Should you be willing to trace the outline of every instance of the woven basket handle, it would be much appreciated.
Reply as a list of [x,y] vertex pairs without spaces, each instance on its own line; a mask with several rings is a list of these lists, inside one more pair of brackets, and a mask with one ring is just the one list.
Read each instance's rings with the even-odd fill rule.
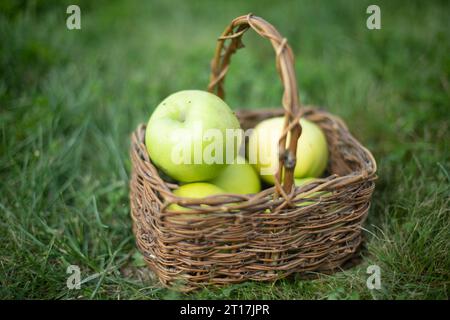
[[[254,29],[261,37],[269,39],[276,53],[276,66],[282,82],[284,89],[282,100],[282,105],[285,111],[285,117],[284,128],[279,141],[279,164],[277,172],[275,174],[275,182],[276,190],[286,198],[288,197],[293,185],[297,143],[301,133],[301,127],[299,122],[300,116],[300,103],[298,95],[294,64],[294,59],[292,51],[287,42],[273,26],[262,18],[250,14],[238,17],[232,21],[219,38],[213,59],[211,65],[211,71],[210,82],[208,86],[208,91],[217,95],[223,99],[224,95],[223,83],[228,70],[232,54],[237,50],[243,47],[241,39],[243,34],[250,28]],[[287,135],[290,131],[290,142],[288,147],[286,147]],[[284,179],[283,188],[281,185],[281,177],[284,169]],[[231,41],[229,45],[225,46],[227,40]]]

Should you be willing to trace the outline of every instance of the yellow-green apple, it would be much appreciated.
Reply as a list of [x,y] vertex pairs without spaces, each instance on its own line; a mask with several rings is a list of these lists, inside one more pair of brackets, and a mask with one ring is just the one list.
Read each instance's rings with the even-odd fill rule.
[[198,90],[186,90],[172,94],[161,102],[150,117],[146,129],[145,142],[150,158],[156,166],[169,176],[181,182],[190,182],[210,180],[218,175],[225,166],[235,158],[242,139],[242,133],[239,122],[234,113],[224,101],[212,93]]
[[[307,184],[310,182],[314,181],[316,178],[312,177],[308,177],[306,178],[295,178],[294,181],[295,186],[299,187],[300,186]],[[308,198],[317,196],[321,195],[323,196],[331,194],[330,192],[320,191],[316,192],[315,192],[310,195],[309,195],[304,198]],[[307,202],[302,202],[296,205],[299,206],[304,206],[315,203],[311,201],[305,201]]]
[[[189,198],[203,198],[209,196],[226,193],[225,191],[218,187],[210,183],[196,182],[192,183],[185,184],[181,186],[173,192],[176,196],[180,197]],[[186,207],[183,207],[177,204],[171,204],[168,209],[172,211],[177,211],[181,213],[167,218],[171,222],[185,225],[192,218],[201,218],[205,216],[205,214],[190,214],[182,213],[183,211],[189,211],[190,209]]]
[[[248,155],[249,161],[253,164],[263,180],[270,184],[274,183],[274,174],[278,167],[278,143],[283,129],[284,119],[282,116],[265,120],[259,123],[254,129],[249,138]],[[302,132],[298,142],[296,155],[297,161],[294,172],[294,177],[298,178],[313,177],[319,177],[326,168],[328,160],[328,148],[326,138],[319,126],[314,123],[301,117],[300,122],[302,128]],[[288,134],[288,143],[291,136]]]
[[215,178],[210,182],[217,186],[229,193],[242,194],[249,194],[258,193],[261,189],[261,184],[258,175],[252,166],[247,162],[245,158],[238,156],[234,162],[230,164]]
[[313,177],[307,177],[305,178],[295,178],[294,181],[295,186],[301,186],[306,184],[315,180],[315,178]]

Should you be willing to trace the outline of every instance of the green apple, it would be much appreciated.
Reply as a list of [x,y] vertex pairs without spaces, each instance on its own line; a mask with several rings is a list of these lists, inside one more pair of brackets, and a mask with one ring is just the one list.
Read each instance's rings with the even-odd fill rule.
[[307,177],[305,178],[295,178],[294,181],[295,186],[301,186],[306,184],[315,180],[315,178],[313,177]]
[[[314,181],[316,178],[312,177],[306,177],[308,178],[304,178],[298,179],[299,178],[294,179],[295,186],[301,186],[309,183],[310,182]],[[320,191],[316,192],[315,192],[305,198],[307,198],[314,197],[320,195],[324,196],[327,195],[331,194],[330,192]],[[305,201],[307,202],[302,202],[296,205],[299,206],[305,206],[315,203],[312,201]]]
[[229,193],[242,194],[251,194],[258,193],[261,189],[261,185],[258,174],[257,174],[252,166],[242,157],[238,156],[234,162],[226,167],[218,176],[210,181],[215,185],[221,188]]
[[[268,183],[273,184],[275,180],[273,176],[278,167],[278,143],[283,129],[284,119],[282,116],[265,120],[259,123],[254,129],[249,139],[249,143],[248,154],[250,163],[254,163],[256,168],[262,179]],[[294,173],[294,178],[317,177],[323,174],[328,162],[328,148],[326,138],[319,126],[314,123],[301,117],[300,122],[302,129],[302,133],[298,141],[296,155],[297,161]],[[290,136],[288,133],[288,144]]]
[[157,167],[170,177],[182,182],[192,182],[209,180],[215,177],[235,158],[243,136],[238,134],[227,140],[229,131],[239,133],[240,125],[234,113],[224,101],[215,95],[208,92],[197,90],[187,90],[172,94],[159,104],[149,119],[146,130],[145,142],[150,158]]
[[[196,199],[214,195],[226,193],[224,190],[213,184],[204,182],[198,182],[192,183],[185,184],[181,186],[173,192],[176,196],[186,198],[191,198]],[[169,210],[180,211],[188,211],[189,209],[176,204],[169,205]]]

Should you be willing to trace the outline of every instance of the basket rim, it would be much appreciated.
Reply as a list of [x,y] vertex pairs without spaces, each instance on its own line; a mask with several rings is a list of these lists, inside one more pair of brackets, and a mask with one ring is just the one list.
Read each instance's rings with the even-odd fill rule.
[[[198,205],[205,204],[205,200],[218,214],[217,209],[221,210],[215,205],[222,205],[222,213],[230,213],[230,210],[239,209],[239,206],[225,207],[223,205],[230,203],[240,203],[257,202],[258,199],[263,199],[269,195],[276,194],[276,185],[263,189],[258,193],[242,195],[244,194],[225,193],[201,198],[191,198],[176,196],[171,190],[178,188],[179,184],[166,181],[162,178],[159,171],[150,158],[147,151],[145,143],[145,134],[146,124],[140,123],[132,134],[132,142],[130,148],[133,160],[133,154],[136,160],[141,161],[151,170],[152,176],[162,184],[163,188],[159,190],[166,203],[161,209],[169,214],[172,212],[176,214],[194,214],[197,210],[190,208]],[[377,166],[376,161],[371,152],[358,141],[350,132],[342,119],[321,108],[308,105],[302,107],[302,117],[312,113],[320,113],[325,116],[332,119],[345,131],[352,143],[364,153],[370,161],[364,168],[369,168],[369,170],[354,171],[345,175],[330,174],[329,176],[317,178],[301,186],[293,186],[291,193],[296,195],[303,194],[306,196],[315,192],[324,187],[337,184],[348,184],[362,181],[363,180],[377,180]],[[243,108],[235,111],[238,115],[242,115],[261,112],[262,111],[272,111],[276,113],[284,114],[282,109],[267,108],[265,109],[247,109]],[[169,204],[189,205],[189,211],[174,211],[168,209]],[[204,209],[199,207],[198,213],[205,213]],[[285,201],[282,195],[278,195],[277,199]],[[227,201],[223,201],[226,197]]]

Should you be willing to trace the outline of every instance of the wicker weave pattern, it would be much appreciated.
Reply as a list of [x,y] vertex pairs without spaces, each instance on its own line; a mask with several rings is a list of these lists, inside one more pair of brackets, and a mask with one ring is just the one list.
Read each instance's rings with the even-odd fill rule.
[[[222,83],[229,64],[229,57],[239,45],[242,34],[250,27],[272,41],[277,54],[277,63],[285,89],[283,100],[283,109],[246,111],[237,111],[243,129],[251,128],[260,121],[271,117],[285,115],[285,133],[300,134],[301,128],[293,124],[302,116],[318,124],[326,135],[330,153],[327,177],[299,187],[292,187],[292,177],[288,173],[295,162],[295,145],[284,146],[285,139],[280,139],[281,163],[287,177],[282,185],[276,175],[277,185],[254,195],[239,195],[227,194],[198,199],[177,198],[171,191],[178,186],[163,180],[149,158],[144,144],[145,126],[141,124],[133,134],[130,153],[132,161],[132,174],[130,184],[130,200],[133,229],[138,247],[143,254],[148,264],[164,285],[182,284],[180,290],[192,290],[208,284],[238,283],[247,280],[269,281],[285,277],[293,273],[303,273],[307,271],[330,271],[336,269],[355,254],[360,246],[362,238],[362,225],[367,215],[376,177],[376,163],[371,153],[352,137],[342,120],[317,108],[299,107],[295,78],[293,74],[292,53],[286,42],[271,25],[259,18],[248,15],[235,19],[219,40],[218,50],[212,64],[212,74],[209,90],[223,97]],[[173,212],[167,208],[172,202],[192,209],[187,213]],[[223,42],[231,39],[233,44],[223,51]]]

